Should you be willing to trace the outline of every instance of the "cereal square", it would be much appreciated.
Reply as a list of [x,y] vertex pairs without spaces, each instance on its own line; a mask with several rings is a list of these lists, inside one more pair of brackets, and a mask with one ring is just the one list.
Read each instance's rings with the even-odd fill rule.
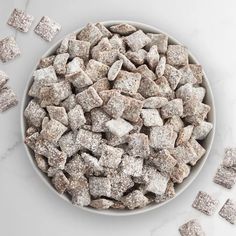
[[171,125],[173,128],[175,132],[179,132],[184,126],[184,124],[182,120],[179,116],[173,116],[165,122],[167,123],[165,124]]
[[124,40],[128,46],[129,46],[132,51],[137,51],[145,46],[152,41],[151,40],[142,30],[141,30],[139,30],[133,33],[128,36],[125,37]]
[[226,188],[230,189],[235,185],[236,181],[236,171],[233,169],[229,167],[220,166],[217,171],[214,177],[214,182]]
[[152,70],[155,70],[159,62],[160,56],[158,52],[158,49],[156,45],[153,45],[150,49],[146,56],[147,63]]
[[121,199],[122,203],[129,209],[141,208],[147,205],[148,203],[148,198],[144,196],[142,192],[138,190],[134,190],[134,191],[125,196]]
[[34,17],[28,14],[23,11],[18,9],[14,9],[9,18],[7,22],[7,24],[18,30],[22,32],[28,32],[31,25],[34,19]]
[[140,67],[143,63],[144,64],[147,54],[147,51],[143,49],[141,49],[139,50],[134,52],[130,50],[127,51],[126,54],[125,54],[128,59],[136,65],[140,65]]
[[46,115],[46,111],[42,108],[40,106],[35,100],[31,100],[28,105],[25,109],[24,111],[24,115],[28,123],[36,127],[40,127],[43,119]]
[[102,136],[100,133],[94,133],[90,131],[82,129],[81,128],[78,132],[77,136],[76,141],[77,142],[83,147],[93,152],[97,150],[101,142]]
[[88,23],[87,26],[86,26],[78,33],[77,38],[80,40],[87,41],[91,43],[91,47],[92,46],[96,45],[103,36],[102,32],[100,31],[98,27],[97,27],[93,24],[92,23]]
[[226,167],[231,167],[235,169],[236,171],[236,149],[234,148],[226,148],[225,150],[225,154],[223,162],[223,165]]
[[102,154],[99,160],[99,164],[102,166],[110,168],[118,168],[119,165],[121,161],[121,158],[124,152],[123,149],[119,148],[117,148],[107,145],[103,145],[102,148]]
[[135,73],[124,71],[120,71],[114,83],[113,88],[116,89],[120,90],[125,93],[132,94],[137,92],[140,84],[141,76],[139,73]]
[[61,106],[64,107],[67,112],[68,112],[75,107],[77,103],[76,104],[76,99],[74,94],[71,95],[62,102],[61,101]]
[[68,112],[68,117],[70,126],[72,130],[76,130],[80,128],[80,127],[86,123],[86,121],[82,107],[80,105],[76,105],[75,107]]
[[51,66],[52,66],[55,58],[55,55],[51,55],[53,56],[44,57],[46,58],[41,58],[38,65],[38,68],[41,69]]
[[52,19],[46,16],[43,16],[37,25],[34,30],[34,32],[40,36],[40,37],[49,42],[53,40],[53,39],[60,30],[61,28],[60,24],[59,24]]
[[69,57],[69,54],[67,53],[62,53],[64,54],[60,54],[56,55],[55,59],[54,60],[53,65],[57,74],[62,75],[64,75],[66,72],[66,67],[67,61]]
[[93,132],[104,132],[108,131],[108,129],[105,125],[107,121],[108,122],[111,119],[108,114],[101,109],[99,108],[95,108],[91,110],[92,129]]
[[144,98],[147,98],[157,96],[161,96],[160,92],[161,92],[159,87],[151,78],[147,77],[142,77],[138,91]]
[[196,159],[193,159],[190,163],[193,167],[197,162],[198,160],[202,158],[203,154],[204,155],[206,151],[201,145],[202,144],[197,143],[199,142],[194,139],[192,137],[189,141],[190,145],[192,146],[194,150],[197,155]]
[[66,73],[67,75],[76,73],[77,72],[81,70],[81,69],[84,70],[85,70],[84,60],[78,57],[73,58],[70,62],[67,63],[66,68]]
[[146,46],[145,48],[149,49],[148,50],[154,45],[156,45],[158,49],[158,52],[162,54],[165,54],[167,50],[168,42],[168,36],[164,34],[159,34],[147,33],[147,35],[151,40]]
[[138,157],[142,157],[143,158],[148,157],[148,156],[150,153],[149,141],[148,136],[142,133],[135,133],[128,136],[128,152],[130,156]]
[[223,206],[219,212],[219,215],[224,218],[229,222],[232,224],[236,224],[236,202],[234,200],[230,199],[228,199]]
[[58,171],[53,177],[52,179],[52,183],[56,190],[61,194],[65,192],[69,184],[69,180],[66,177],[62,171]]
[[185,143],[188,142],[191,137],[194,126],[190,125],[189,125],[185,127],[180,130],[178,136],[177,141],[176,139],[176,144],[177,146]]
[[156,65],[155,73],[158,78],[162,77],[164,75],[166,63],[166,57],[164,56],[160,56],[160,58],[157,67]]
[[160,115],[158,110],[156,109],[142,109],[141,114],[141,116],[144,122],[144,125],[148,127],[153,126],[161,126],[163,125],[163,121]]
[[170,148],[174,148],[175,141],[177,137],[177,135],[174,131],[172,126],[168,125],[164,125],[164,126],[157,127],[159,126],[153,127],[151,127],[150,132],[150,137],[149,135],[150,142],[150,146],[156,149],[166,148],[166,149]]
[[119,137],[121,137],[129,133],[133,128],[133,127],[130,123],[125,120],[121,118],[117,118],[119,119],[113,119],[107,122],[106,122],[105,126],[107,127],[110,132]]
[[193,207],[194,208],[205,214],[210,216],[214,214],[217,209],[218,205],[219,205],[219,201],[210,195],[205,192],[201,191],[200,190],[194,201],[192,205]]
[[9,77],[4,71],[0,70],[0,90],[5,86],[9,79]]
[[153,71],[149,69],[147,65],[146,64],[142,64],[144,65],[139,66],[136,71],[141,74],[142,78],[148,78],[152,80],[156,80],[157,79]]
[[96,46],[94,46],[91,50],[91,57],[96,60],[97,60],[98,56],[99,56],[99,52],[102,52],[112,50],[112,46],[108,38],[106,37],[105,37],[101,39]]
[[68,51],[71,59],[72,58],[78,57],[84,60],[87,60],[89,57],[90,43],[85,41],[75,40],[69,40]]
[[98,56],[97,54],[96,60],[108,66],[111,66],[118,58],[119,51],[115,49],[112,49],[110,50],[98,52]]
[[174,99],[170,101],[167,104],[161,108],[161,115],[163,119],[169,118],[173,116],[180,116],[180,118],[183,114],[183,101],[180,99]]
[[93,87],[91,87],[82,92],[77,94],[76,96],[77,102],[81,105],[85,112],[88,112],[94,108],[102,106],[103,102],[102,100],[96,91]]
[[57,142],[63,134],[67,129],[67,127],[63,125],[63,124],[56,120],[53,119],[49,121],[41,132],[40,136],[45,139],[56,144]]
[[109,38],[113,35],[102,23],[98,22],[98,24],[97,22],[95,26],[100,30],[103,35],[103,37],[108,37]]
[[91,201],[90,206],[96,209],[107,209],[109,208],[114,204],[113,201],[101,198],[100,199],[96,199]]
[[203,79],[203,72],[202,67],[201,65],[193,64],[189,64],[189,66],[193,73],[195,78],[196,78],[198,84],[201,84]]
[[175,90],[179,83],[182,77],[182,75],[180,71],[181,70],[179,70],[172,66],[168,64],[166,64],[164,72],[164,75],[167,79],[170,85],[170,87],[174,90]]
[[123,64],[123,60],[117,60],[117,61],[113,63],[108,72],[108,80],[110,81],[114,81],[119,73],[121,69]]
[[66,111],[64,107],[52,106],[47,106],[47,109],[50,119],[54,119],[60,122],[66,126],[68,125],[68,117]]
[[5,38],[1,40],[0,41],[0,60],[4,63],[14,59],[16,57],[20,55],[21,53],[19,48],[14,38],[15,37],[10,36]]
[[84,175],[86,172],[88,168],[86,164],[80,155],[76,154],[71,160],[66,163],[65,167],[65,171],[71,176],[76,178]]
[[150,97],[144,100],[143,108],[157,109],[162,107],[165,106],[168,102],[168,100],[164,97]]
[[135,32],[137,29],[132,25],[125,23],[120,23],[122,24],[117,24],[112,26],[109,28],[111,32],[116,33],[122,35],[128,35]]
[[181,75],[180,84],[184,84],[189,83],[194,84],[198,81],[197,80],[194,75],[192,71],[189,66],[190,65],[187,65],[179,69],[179,71]]
[[197,220],[193,219],[194,220],[191,220],[184,224],[179,227],[179,231],[181,235],[182,236],[195,236],[193,235],[200,236],[205,236],[205,234],[201,226]]
[[91,174],[98,175],[102,173],[103,169],[103,168],[99,163],[97,158],[87,153],[82,153],[81,156],[83,158],[84,162],[86,165],[87,168],[88,166],[88,171],[86,172],[89,172]]
[[166,56],[167,54],[167,63],[173,66],[180,66],[188,64],[188,52],[187,48],[181,45],[169,45],[167,49]]
[[18,101],[16,96],[14,92],[11,88],[7,87],[5,87],[0,90],[0,112],[3,112],[18,104]]
[[197,126],[195,126],[193,130],[192,137],[196,139],[197,140],[201,140],[205,139],[212,129],[213,128],[213,124],[209,122],[205,121],[203,121]]
[[99,197],[103,196],[106,197],[110,197],[111,193],[111,183],[109,179],[110,178],[104,177],[90,177],[89,180],[89,186],[90,194],[95,197]]
[[122,165],[122,170],[125,174],[130,175],[136,177],[141,176],[142,172],[143,164],[143,160],[142,158],[126,155],[124,155],[122,160],[121,167]]
[[179,183],[179,184],[183,182],[183,181],[190,173],[190,167],[186,164],[182,162],[178,162],[174,168],[172,172],[170,178],[171,176],[171,180],[175,183]]

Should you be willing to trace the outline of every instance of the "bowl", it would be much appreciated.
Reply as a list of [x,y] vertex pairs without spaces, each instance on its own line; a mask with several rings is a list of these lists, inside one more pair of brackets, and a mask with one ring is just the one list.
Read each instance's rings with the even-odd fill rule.
[[[75,206],[84,210],[92,213],[96,213],[106,215],[120,216],[129,215],[133,215],[142,213],[147,212],[168,204],[170,201],[174,201],[174,199],[182,193],[194,180],[198,176],[206,161],[209,155],[212,145],[214,137],[216,124],[215,111],[214,101],[213,94],[211,88],[210,83],[204,71],[203,72],[203,81],[202,85],[206,88],[206,96],[204,99],[205,103],[211,106],[211,110],[208,114],[208,118],[207,120],[213,124],[213,128],[207,137],[202,143],[203,147],[207,150],[205,154],[191,170],[190,175],[180,184],[176,185],[175,189],[176,193],[175,197],[168,200],[160,204],[151,204],[145,207],[140,209],[128,210],[117,210],[113,209],[103,210],[98,210],[88,207],[83,207]],[[128,23],[146,32],[155,33],[162,33],[168,36],[169,40],[168,44],[169,43],[174,44],[182,44],[176,40],[176,39],[155,27],[145,24],[137,22],[129,21],[106,21],[101,23],[108,27],[115,24],[124,23]],[[26,145],[24,145],[26,150],[27,155],[33,167],[39,176],[48,187],[56,194],[60,197],[67,202],[71,204],[71,202],[68,197],[69,196],[59,194],[54,188],[51,183],[48,177],[42,172],[37,168],[33,155],[33,151],[29,149]],[[23,113],[30,99],[27,93],[33,81],[32,76],[33,72],[32,72],[26,84],[24,93],[23,94],[23,100],[21,110],[21,128],[22,132],[23,140],[25,139],[25,131],[27,127],[25,119]],[[46,57],[54,53],[60,44],[62,39],[57,42],[44,53],[41,58]],[[200,64],[190,51],[189,54],[189,62],[195,64]],[[73,32],[77,33],[83,28],[79,28]],[[33,71],[37,69],[37,64],[33,69]]]

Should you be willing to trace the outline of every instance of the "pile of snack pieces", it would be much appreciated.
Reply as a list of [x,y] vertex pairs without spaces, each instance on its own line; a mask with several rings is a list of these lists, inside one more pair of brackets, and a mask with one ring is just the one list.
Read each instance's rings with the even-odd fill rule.
[[212,124],[206,121],[210,107],[203,103],[205,88],[201,86],[203,76],[201,66],[188,63],[188,50],[182,45],[168,45],[168,36],[161,34],[145,33],[132,25],[126,24],[117,24],[107,28],[101,23],[87,25],[77,34],[71,34],[64,39],[54,54],[42,59],[39,63],[38,68],[33,74],[33,82],[27,94],[32,98],[25,109],[24,113],[28,126],[25,143],[34,151],[36,162],[39,168],[52,178],[52,184],[59,193],[68,193],[71,197],[72,203],[81,206],[89,206],[100,209],[116,208],[121,209],[132,209],[144,207],[152,202],[161,203],[175,196],[175,184],[180,184],[189,174],[191,169],[204,154],[205,150],[198,141],[204,140],[212,128]]

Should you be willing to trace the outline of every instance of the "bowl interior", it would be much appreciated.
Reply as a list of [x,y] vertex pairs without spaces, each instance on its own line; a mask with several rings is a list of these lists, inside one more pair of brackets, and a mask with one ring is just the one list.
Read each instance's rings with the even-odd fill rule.
[[[176,193],[175,197],[164,202],[160,204],[151,204],[142,209],[128,210],[117,210],[113,209],[105,210],[98,210],[88,207],[78,207],[84,210],[96,213],[108,215],[132,215],[145,212],[157,208],[166,204],[174,199],[184,191],[192,182],[196,178],[203,166],[208,156],[213,142],[215,131],[215,109],[213,96],[209,81],[208,80],[205,73],[203,73],[203,85],[206,89],[206,95],[204,99],[204,103],[208,104],[212,108],[208,114],[208,118],[207,120],[213,124],[213,128],[207,137],[201,144],[206,150],[205,154],[197,163],[191,170],[190,175],[180,184],[175,186]],[[106,21],[101,23],[108,27],[114,24],[123,23],[127,23],[131,24],[147,33],[161,33],[166,34],[169,38],[169,44],[182,44],[171,36],[156,28],[142,23],[127,21]],[[59,196],[71,204],[68,196],[59,194],[54,188],[51,183],[48,177],[42,172],[37,168],[32,150],[31,150],[25,145],[24,145],[30,161],[32,164],[35,170],[48,187],[53,191]],[[30,88],[33,82],[32,77],[33,71],[37,69],[37,64],[31,74],[26,84],[26,87],[23,96],[23,101],[21,111],[21,126],[22,130],[23,140],[25,139],[25,131],[27,127],[26,121],[23,114],[24,110],[31,98],[27,95]],[[60,44],[61,40],[60,40],[51,47],[42,57],[46,57],[54,53]],[[189,62],[193,64],[199,64],[195,57],[189,51]],[[77,34],[82,28],[75,30]]]

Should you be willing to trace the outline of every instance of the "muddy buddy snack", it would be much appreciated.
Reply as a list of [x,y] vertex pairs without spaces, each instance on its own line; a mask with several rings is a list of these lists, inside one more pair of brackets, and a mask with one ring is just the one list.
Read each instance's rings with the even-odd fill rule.
[[193,235],[200,236],[205,236],[205,234],[199,222],[195,219],[193,219],[179,227],[179,231],[181,235],[182,236],[195,236]]
[[[195,165],[205,154],[204,140],[213,128],[207,117],[210,107],[204,103],[205,89],[202,85],[203,73],[199,65],[189,64],[187,47],[169,44],[168,36],[144,31],[127,23],[110,25],[108,28],[100,23],[89,23],[80,32],[69,35],[63,40],[53,54],[41,59],[37,68],[33,75],[33,82],[28,92],[30,98],[24,113],[27,126],[25,143],[34,151],[37,165],[48,177],[57,191],[70,198],[73,204],[98,209],[108,209],[131,210],[144,207],[150,204],[160,204],[174,197],[176,186],[182,183],[188,177]],[[54,37],[60,26],[45,16],[35,30],[40,36],[49,41]],[[182,232],[201,232],[198,226],[194,222],[183,228]],[[196,206],[204,210],[204,202],[200,201]],[[230,166],[233,161],[230,159],[226,161]],[[7,79],[2,75],[2,84]]]

